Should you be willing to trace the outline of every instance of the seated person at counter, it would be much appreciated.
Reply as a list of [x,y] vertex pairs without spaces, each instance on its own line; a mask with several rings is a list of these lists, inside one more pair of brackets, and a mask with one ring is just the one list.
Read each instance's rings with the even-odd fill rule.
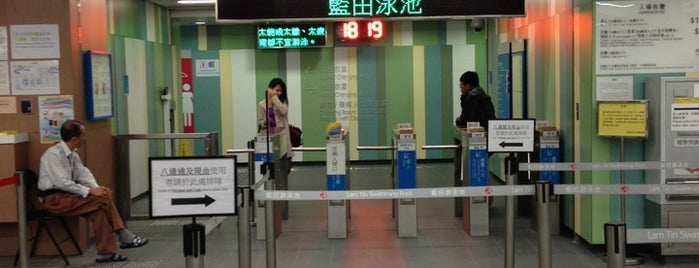
[[61,127],[60,133],[62,141],[46,150],[40,161],[40,173],[38,184],[44,210],[55,215],[66,216],[83,216],[91,221],[95,235],[95,244],[97,252],[96,262],[107,262],[126,261],[126,257],[118,253],[113,233],[117,233],[121,249],[140,247],[148,243],[148,239],[134,235],[126,229],[113,200],[111,189],[103,186],[99,186],[90,170],[83,165],[76,151],[86,142],[86,128],[81,122],[74,120],[68,120]]

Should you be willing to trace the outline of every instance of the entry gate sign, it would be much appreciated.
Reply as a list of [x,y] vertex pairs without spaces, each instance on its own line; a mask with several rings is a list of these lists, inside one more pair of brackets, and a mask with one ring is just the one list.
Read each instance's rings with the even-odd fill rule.
[[236,205],[235,201],[236,187],[236,156],[208,156],[206,157],[149,158],[150,218],[173,217],[184,217],[230,215],[236,215]]
[[534,138],[535,120],[525,119],[514,119],[512,120],[489,120],[488,126],[488,152],[500,153],[504,152],[508,153],[513,152],[534,152]]

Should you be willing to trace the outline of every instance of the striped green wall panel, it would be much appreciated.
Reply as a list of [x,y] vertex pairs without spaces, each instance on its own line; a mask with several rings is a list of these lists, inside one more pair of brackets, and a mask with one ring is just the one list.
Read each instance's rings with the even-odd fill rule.
[[[334,84],[334,48],[322,48],[320,49],[306,49],[300,50],[301,88],[302,100],[295,100],[293,108],[302,110],[303,132],[304,146],[325,146],[325,138],[324,136],[326,124],[330,121],[328,114],[330,110],[334,110],[335,103]],[[312,154],[304,154],[304,161],[325,161],[325,154],[321,153],[316,153]]]
[[413,45],[420,46],[426,46],[435,45],[439,44],[439,35],[440,37],[439,27],[440,21],[413,21],[412,25],[413,29]]
[[221,27],[221,49],[252,49],[256,48],[255,40],[256,28],[254,25],[246,24],[238,24],[234,25],[228,25],[225,27]]
[[413,115],[414,111],[413,103],[414,99],[413,94],[413,79],[410,78],[413,71],[413,47],[388,47],[383,60],[385,64],[385,97],[386,101],[384,122],[379,123],[386,127],[384,131],[379,134],[385,137],[383,145],[391,145],[392,137],[392,130],[396,127],[398,123],[409,123],[414,126],[415,124]]
[[[194,118],[195,132],[212,132],[221,133],[221,115],[220,90],[220,77],[196,77],[196,68],[193,66],[192,71],[194,75],[193,79],[194,97]],[[196,59],[219,59],[219,51],[192,51],[193,65],[196,64]],[[197,141],[195,147],[195,155],[205,155],[203,141]],[[219,152],[222,152],[222,148],[218,148]]]

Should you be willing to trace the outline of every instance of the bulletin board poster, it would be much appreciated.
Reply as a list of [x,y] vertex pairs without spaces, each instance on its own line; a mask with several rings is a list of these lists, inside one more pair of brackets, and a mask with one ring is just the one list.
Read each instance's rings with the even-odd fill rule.
[[596,74],[664,73],[681,72],[699,72],[699,1],[693,0],[654,0],[652,1],[604,1],[596,2],[595,9],[595,42]]
[[11,61],[10,65],[12,94],[15,95],[43,95],[60,94],[59,60],[45,60],[43,61]]
[[60,58],[60,46],[59,29],[58,24],[25,24],[23,25],[10,25],[10,39],[12,59],[56,59]]
[[4,61],[8,60],[8,34],[7,27],[5,26],[0,26],[0,60]]
[[648,116],[647,109],[647,101],[632,101],[624,102],[606,101],[604,102],[598,102],[598,136],[603,137],[638,138],[647,138],[647,120]]
[[60,95],[56,96],[38,96],[38,103],[39,113],[40,119],[39,123],[40,133],[40,139],[42,144],[47,144],[59,142],[61,141],[60,134],[60,128],[65,121],[74,119],[74,104],[72,95]]
[[111,61],[110,54],[106,52],[94,51],[87,51],[84,57],[86,100],[86,105],[87,119],[92,120],[107,119],[113,117],[113,107],[111,65]]

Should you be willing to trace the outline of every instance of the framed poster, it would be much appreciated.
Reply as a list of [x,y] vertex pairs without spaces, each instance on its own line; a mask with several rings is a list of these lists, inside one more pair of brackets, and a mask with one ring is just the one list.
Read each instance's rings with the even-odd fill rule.
[[111,68],[111,56],[108,52],[94,51],[86,51],[84,58],[84,64],[86,99],[86,110],[88,120],[96,120],[107,119],[113,117],[113,98]]

